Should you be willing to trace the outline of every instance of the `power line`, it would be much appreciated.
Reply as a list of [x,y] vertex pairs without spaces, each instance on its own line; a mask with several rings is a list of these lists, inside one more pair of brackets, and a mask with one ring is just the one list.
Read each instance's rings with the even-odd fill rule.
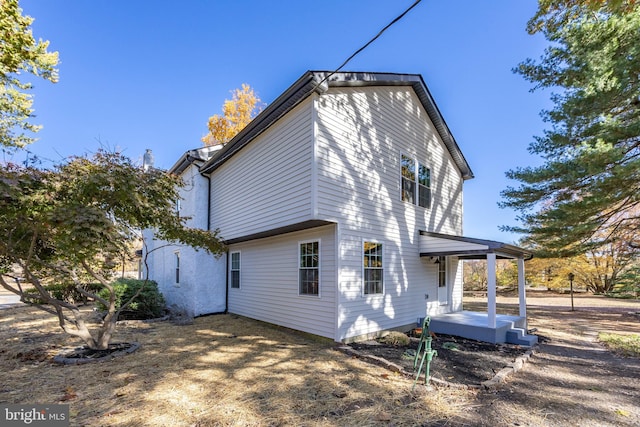
[[417,0],[401,14],[394,19],[387,25],[382,29],[371,39],[367,43],[361,47],[346,59],[340,66],[330,73],[319,82],[314,89],[314,90],[326,81],[333,75],[339,71],[356,56],[365,49],[377,39],[389,28],[404,17],[406,14],[421,2],[421,0]]

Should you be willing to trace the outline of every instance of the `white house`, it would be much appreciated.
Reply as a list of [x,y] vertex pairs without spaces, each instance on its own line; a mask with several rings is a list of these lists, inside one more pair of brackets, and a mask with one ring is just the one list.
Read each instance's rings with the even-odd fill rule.
[[[531,255],[522,249],[496,242],[463,237],[463,183],[474,176],[420,75],[378,73],[306,72],[230,142],[218,150],[207,148],[187,152],[171,170],[187,180],[180,214],[193,215],[194,226],[219,230],[229,249],[220,259],[182,247],[168,246],[150,252],[149,271],[171,304],[176,304],[195,315],[225,311],[341,341],[348,341],[390,330],[414,327],[418,318],[432,316],[432,329],[494,341],[523,340],[526,323],[523,260]],[[519,258],[521,312],[519,317],[499,316],[495,310],[495,275],[489,274],[489,313],[462,312],[462,258],[486,257],[494,273],[496,257]],[[150,250],[163,243],[147,239]]]
[[[149,255],[145,257],[150,278],[156,281],[168,304],[179,308],[191,316],[222,312],[226,311],[225,294],[225,282],[226,262],[224,257],[216,258],[202,250],[196,250],[189,246],[173,244],[154,239],[152,230],[145,230],[143,234],[144,238],[144,251]],[[199,173],[199,166],[222,147],[206,147],[186,152],[178,161],[170,171],[182,177],[185,185],[180,190],[181,199],[176,202],[176,215],[190,218],[186,224],[192,228],[209,229],[208,206],[209,179]]]

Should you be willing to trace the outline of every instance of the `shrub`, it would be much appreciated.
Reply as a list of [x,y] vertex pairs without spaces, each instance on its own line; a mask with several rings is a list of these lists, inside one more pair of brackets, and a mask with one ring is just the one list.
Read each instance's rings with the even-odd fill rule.
[[[116,299],[116,309],[120,309],[120,307],[128,301],[142,288],[142,289],[135,299],[123,310],[120,313],[119,319],[148,319],[160,317],[164,314],[165,308],[165,301],[161,293],[159,292],[157,283],[151,280],[123,279],[119,279],[112,283],[113,288],[114,287]],[[109,293],[107,289],[102,289],[99,294],[100,297],[107,300],[109,299]],[[98,302],[98,309],[106,311],[107,307]]]
[[388,345],[399,346],[407,346],[410,342],[410,338],[405,334],[401,332],[395,331],[390,331],[386,336],[381,337],[379,341],[383,343]]
[[[44,288],[55,299],[73,304],[81,302],[87,303],[90,299],[79,292],[74,284],[70,283],[65,284],[61,283],[55,283],[44,286]],[[29,301],[39,304],[45,304],[45,302],[40,295],[38,289],[32,288],[25,291],[26,296],[30,296]],[[98,293],[103,287],[97,283],[81,284],[81,287],[85,290],[92,293]]]

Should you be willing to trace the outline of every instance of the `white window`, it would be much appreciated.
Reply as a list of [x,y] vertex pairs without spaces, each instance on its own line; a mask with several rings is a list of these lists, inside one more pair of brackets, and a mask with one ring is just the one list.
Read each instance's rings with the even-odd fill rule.
[[442,288],[447,286],[447,266],[446,257],[442,256],[438,256],[438,285],[441,289]]
[[176,252],[174,253],[175,259],[175,283],[178,284],[180,283],[180,252]]
[[415,194],[415,182],[416,178],[415,171],[415,160],[403,154],[401,157],[402,190],[402,200],[410,203],[414,204],[416,199]]
[[401,156],[401,184],[402,200],[409,203],[418,205],[422,207],[429,208],[431,204],[431,178],[430,169],[413,158],[403,154]]
[[230,268],[230,288],[240,289],[240,252],[231,252],[230,255],[231,259]]
[[372,294],[382,294],[384,289],[383,284],[384,273],[383,266],[383,247],[382,243],[366,241],[363,244],[363,292],[365,295]]
[[431,204],[431,200],[430,171],[427,167],[420,163],[418,163],[418,205],[422,207],[429,208]]
[[302,242],[299,246],[299,295],[319,295],[320,271],[319,269],[320,265],[319,251],[320,243],[319,241],[314,241],[310,242]]

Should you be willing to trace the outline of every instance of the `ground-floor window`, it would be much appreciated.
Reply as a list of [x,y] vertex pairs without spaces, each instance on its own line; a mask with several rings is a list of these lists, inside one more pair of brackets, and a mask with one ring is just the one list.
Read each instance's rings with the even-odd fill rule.
[[363,294],[383,294],[383,278],[384,274],[383,267],[383,244],[378,242],[365,241],[363,244],[363,288]]
[[320,241],[313,241],[311,242],[302,242],[299,246],[299,295],[319,295],[319,270],[320,262],[319,251]]
[[230,288],[240,288],[240,252],[232,252],[230,255],[231,259],[230,272]]
[[178,284],[180,283],[180,252],[174,252],[175,260],[175,283]]
[[446,287],[446,278],[447,274],[446,261],[446,257],[442,256],[441,256],[439,257],[438,258],[438,286],[442,288],[442,287]]

